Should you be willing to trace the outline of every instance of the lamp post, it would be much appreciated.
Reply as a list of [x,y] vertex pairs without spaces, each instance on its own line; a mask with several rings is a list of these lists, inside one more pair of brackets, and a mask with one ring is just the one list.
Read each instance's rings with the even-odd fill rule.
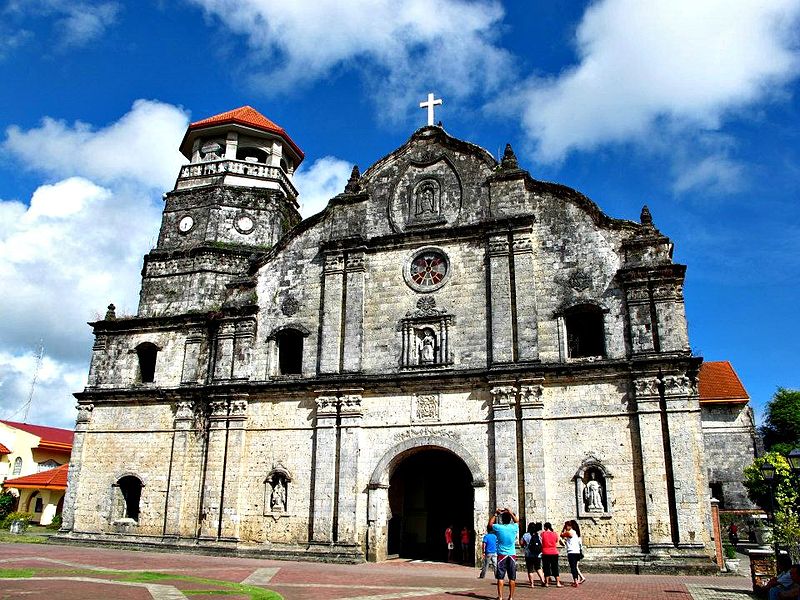
[[764,480],[768,482],[770,489],[770,497],[771,501],[770,505],[773,525],[773,540],[775,551],[775,559],[778,560],[779,554],[779,550],[777,537],[775,533],[775,497],[774,484],[776,469],[772,463],[765,461],[760,468]]
[[790,464],[791,468],[794,473],[800,472],[800,448],[795,448],[788,454],[787,459]]

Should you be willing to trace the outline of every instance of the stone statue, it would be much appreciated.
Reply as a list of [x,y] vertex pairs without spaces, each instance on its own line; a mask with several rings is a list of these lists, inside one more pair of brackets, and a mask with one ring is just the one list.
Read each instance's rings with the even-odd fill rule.
[[584,491],[584,498],[586,502],[586,510],[589,512],[604,512],[604,508],[602,498],[602,485],[596,479],[596,474],[591,471],[590,479],[586,484]]
[[430,329],[425,329],[424,336],[420,343],[420,361],[423,363],[430,363],[434,361],[435,340],[433,333]]
[[286,489],[281,479],[277,477],[272,491],[270,504],[272,512],[282,512],[286,510]]
[[434,212],[434,193],[431,187],[426,187],[418,192],[417,199],[416,215],[422,215],[429,214]]

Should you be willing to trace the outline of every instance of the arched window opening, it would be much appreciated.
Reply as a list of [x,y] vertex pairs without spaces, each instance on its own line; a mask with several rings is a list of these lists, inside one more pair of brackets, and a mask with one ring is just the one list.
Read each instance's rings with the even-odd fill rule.
[[121,478],[117,481],[116,486],[119,492],[119,516],[122,518],[129,518],[138,521],[140,510],[141,491],[143,486],[141,481],[135,476],[129,475]]
[[288,329],[279,333],[276,337],[278,348],[278,360],[279,374],[283,375],[298,374],[302,374],[303,335],[301,332],[293,329]]
[[17,457],[14,462],[13,472],[13,476],[16,477],[20,475],[22,468],[22,462],[23,462],[21,457]]
[[584,305],[574,308],[567,312],[564,317],[566,329],[568,358],[602,357],[606,356],[604,334],[603,313],[599,307],[591,305]]
[[143,383],[150,383],[154,381],[156,361],[158,350],[157,345],[147,342],[145,342],[136,347],[136,351],[138,356],[139,362],[140,381]]
[[29,498],[27,504],[27,512],[41,513],[43,509],[43,500],[39,492],[34,492]]
[[260,149],[249,147],[239,147],[237,150],[236,158],[243,161],[266,164],[269,155],[264,151]]
[[61,465],[53,459],[49,459],[49,460],[38,463],[38,472],[41,472],[53,469]]
[[282,158],[280,162],[281,169],[285,172],[289,172],[289,165],[286,160]]

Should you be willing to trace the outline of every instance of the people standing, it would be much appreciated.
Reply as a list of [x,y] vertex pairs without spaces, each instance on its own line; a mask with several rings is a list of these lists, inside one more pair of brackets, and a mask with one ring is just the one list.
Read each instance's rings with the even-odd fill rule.
[[542,546],[539,534],[542,528],[542,524],[530,522],[528,526],[527,531],[522,538],[522,545],[524,549],[526,569],[529,583],[533,588],[532,572],[536,573],[542,586],[546,585],[541,566],[541,558]]
[[453,552],[454,548],[453,537],[452,525],[448,525],[445,531],[445,540],[447,548],[447,561],[452,563],[453,559]]
[[551,579],[555,579],[556,587],[563,587],[560,580],[558,562],[558,545],[559,537],[554,531],[550,522],[544,522],[544,529],[541,534],[543,571],[544,572],[545,582],[544,586],[547,587]]
[[489,526],[486,533],[483,537],[482,544],[482,551],[483,559],[482,568],[479,575],[479,578],[484,578],[487,570],[490,566],[493,572],[497,570],[497,536],[495,535],[491,526]]
[[[489,519],[488,526],[496,534],[498,541],[497,567],[495,573],[497,584],[498,600],[502,600],[502,591],[506,574],[508,574],[509,584],[509,595],[508,600],[513,600],[516,584],[516,542],[519,536],[518,517],[508,508],[497,508],[494,515]],[[494,522],[499,516],[501,523]]]
[[564,540],[568,560],[573,580],[572,587],[577,587],[587,580],[580,571],[578,564],[582,557],[582,541],[580,535],[580,528],[576,520],[565,521],[560,537]]
[[469,531],[465,525],[460,532],[461,552],[462,562],[467,565],[469,561],[469,556],[470,536]]

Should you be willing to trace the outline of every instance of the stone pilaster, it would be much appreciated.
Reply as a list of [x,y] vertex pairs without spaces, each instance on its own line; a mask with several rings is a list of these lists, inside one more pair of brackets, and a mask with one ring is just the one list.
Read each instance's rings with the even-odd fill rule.
[[[76,499],[80,489],[80,480],[81,466],[84,462],[83,447],[85,436],[90,424],[94,405],[90,403],[79,403],[76,407],[78,411],[73,439],[72,450],[70,458],[67,481],[67,486],[62,513],[62,523],[60,531],[69,532],[76,528],[75,520]],[[80,524],[77,528],[80,529]]]
[[673,547],[670,517],[670,508],[667,477],[665,471],[666,455],[665,457],[660,401],[659,380],[654,376],[643,375],[634,380],[637,416],[641,445],[640,449],[643,475],[644,491],[648,530],[648,545],[651,550]]
[[230,321],[223,321],[220,325],[216,337],[216,350],[214,358],[214,380],[223,380],[230,379],[232,375],[234,340],[234,323]]
[[695,383],[687,375],[666,375],[663,379],[672,463],[678,534],[678,546],[682,548],[702,548],[709,542],[706,525],[709,519],[708,492],[699,402]]
[[102,375],[108,371],[107,367],[104,363],[107,351],[107,335],[95,333],[95,338],[92,349],[89,371],[87,382],[87,386],[92,387],[103,383],[103,379]]
[[255,337],[256,323],[255,318],[250,317],[236,322],[234,333],[234,351],[233,370],[232,374],[234,379],[243,380],[249,379],[251,375],[251,365],[253,341]]
[[512,362],[514,358],[513,318],[512,314],[509,243],[507,233],[491,234],[488,241],[490,275],[491,340],[492,356],[492,363]]
[[224,466],[224,470],[221,523],[221,532],[220,537],[229,540],[238,540],[239,536],[241,513],[241,489],[243,474],[246,467],[246,458],[244,457],[248,401],[242,396],[237,396],[230,399],[227,423],[227,442]]
[[338,398],[334,395],[322,395],[316,398],[316,416],[314,428],[315,444],[313,463],[314,482],[312,528],[312,541],[318,543],[331,543],[333,539],[333,519],[336,467],[336,427],[338,404]]
[[539,383],[531,383],[520,385],[520,400],[522,439],[522,462],[524,466],[524,500],[525,516],[529,521],[535,515],[538,520],[547,520],[546,467],[543,420],[544,406],[542,396],[544,387]]
[[319,367],[320,373],[338,373],[341,365],[342,331],[343,308],[342,302],[344,287],[344,255],[339,253],[325,255],[324,270],[322,320],[322,331],[320,348]]
[[507,507],[518,513],[518,479],[517,456],[516,424],[515,409],[517,388],[511,385],[499,385],[491,389],[492,401],[492,415],[491,419],[493,431],[494,453],[494,472],[495,500],[498,507]]
[[658,325],[658,334],[661,352],[686,352],[690,350],[688,339],[688,334],[683,295],[683,281],[682,276],[659,281],[654,285],[653,292],[654,308]]
[[631,349],[634,354],[652,353],[656,351],[656,339],[654,335],[655,329],[652,322],[651,299],[650,291],[646,281],[631,283],[625,286],[626,301],[628,313],[628,324]]
[[205,375],[205,370],[201,364],[202,349],[202,345],[205,339],[205,329],[198,327],[194,327],[189,330],[184,345],[184,354],[181,379],[181,384],[193,384],[202,382]]
[[357,533],[356,511],[359,492],[357,485],[359,449],[359,440],[362,422],[362,396],[357,394],[348,394],[340,397],[340,430],[337,522],[337,543],[356,544],[358,540]]
[[175,412],[173,437],[165,513],[164,535],[177,537],[181,536],[181,527],[184,499],[183,495],[189,449],[189,443],[194,415],[194,403],[190,401],[178,401],[176,405]]
[[536,286],[533,247],[530,230],[514,233],[512,249],[514,264],[514,278],[517,337],[518,359],[526,361],[538,360],[538,324],[536,294]]
[[343,370],[352,372],[361,370],[363,320],[364,316],[364,285],[365,269],[363,252],[349,252],[346,259],[346,289],[344,335],[343,364]]
[[207,539],[216,539],[220,531],[221,507],[226,443],[228,403],[226,399],[212,399],[209,403],[208,427],[206,445],[206,453],[202,501],[200,537]]

